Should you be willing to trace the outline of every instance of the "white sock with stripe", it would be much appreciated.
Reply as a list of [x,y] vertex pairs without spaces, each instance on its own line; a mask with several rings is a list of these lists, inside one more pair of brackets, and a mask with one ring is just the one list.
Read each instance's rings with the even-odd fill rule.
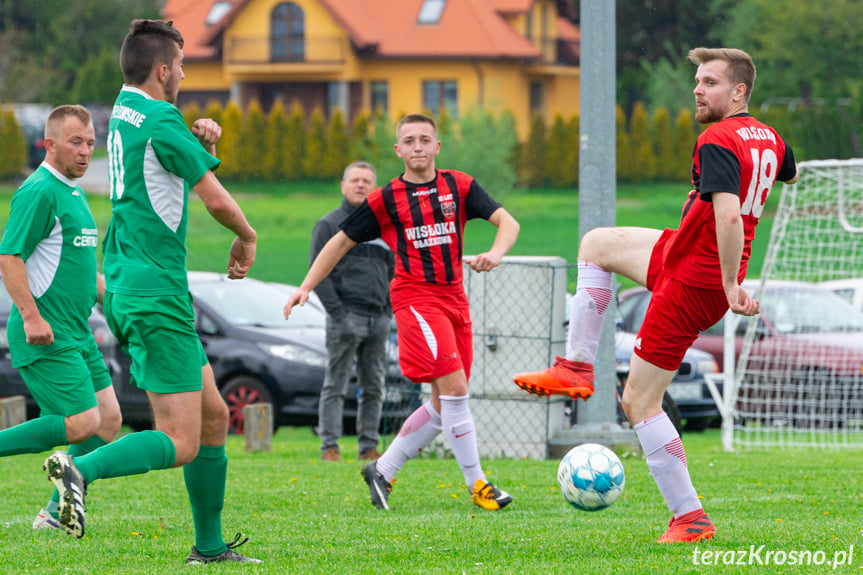
[[579,259],[577,266],[578,274],[576,294],[572,298],[566,347],[566,359],[591,364],[595,362],[600,334],[604,320],[604,316],[610,302],[612,293],[612,284],[611,273],[594,264]]
[[467,487],[471,490],[477,480],[486,481],[486,477],[481,467],[479,458],[475,423],[469,408],[469,395],[457,396],[441,395],[441,417],[443,429],[455,457],[463,473]]
[[438,436],[442,429],[441,417],[429,401],[418,408],[405,420],[397,436],[385,452],[377,461],[377,471],[390,483],[407,461],[420,453],[422,449]]
[[646,456],[646,462],[669,509],[675,517],[700,509],[702,505],[692,484],[687,465],[686,455],[679,434],[664,411],[633,426]]

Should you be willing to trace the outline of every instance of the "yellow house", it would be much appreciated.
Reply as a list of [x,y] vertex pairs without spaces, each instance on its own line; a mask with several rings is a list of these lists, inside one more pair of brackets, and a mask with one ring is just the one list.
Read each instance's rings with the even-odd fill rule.
[[526,140],[532,115],[540,114],[550,123],[558,113],[568,118],[579,111],[579,30],[568,17],[569,3],[564,0],[262,0],[166,0],[162,18],[173,21],[184,37],[185,79],[180,93],[179,106],[196,101],[203,108],[209,101],[235,101],[243,107],[256,98],[266,111],[277,98],[289,106],[296,100],[308,111],[319,107],[327,116],[339,107],[350,121],[359,113],[382,109],[393,119],[418,110],[436,113],[445,110],[457,118],[474,104],[496,114],[508,109],[514,114],[519,137]]

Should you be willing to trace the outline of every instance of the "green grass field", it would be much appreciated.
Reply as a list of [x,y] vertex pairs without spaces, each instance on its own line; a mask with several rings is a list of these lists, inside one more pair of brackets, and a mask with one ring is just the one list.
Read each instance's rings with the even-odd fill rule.
[[[281,428],[274,438],[272,452],[246,454],[241,437],[230,437],[228,448],[230,461],[223,531],[227,539],[240,529],[252,538],[241,550],[264,561],[263,565],[188,567],[211,572],[291,574],[420,573],[424,574],[675,573],[859,573],[863,560],[859,507],[861,452],[771,451],[722,452],[717,430],[684,435],[693,480],[719,532],[714,540],[696,545],[660,545],[655,543],[670,516],[641,457],[623,457],[627,475],[624,496],[608,509],[594,513],[578,511],[566,504],[556,489],[556,461],[508,460],[483,461],[490,479],[514,496],[514,502],[501,512],[487,512],[472,505],[454,459],[421,458],[409,462],[399,475],[390,499],[391,512],[377,511],[369,502],[352,438],[343,439],[343,462],[320,463],[318,441],[307,428]],[[4,459],[0,513],[0,573],[164,574],[180,572],[194,538],[181,470],[158,471],[142,476],[99,481],[90,486],[87,502],[87,536],[80,541],[58,532],[32,531],[31,521],[52,490],[40,466],[47,454],[17,456]],[[742,566],[721,564],[744,554],[756,564]],[[811,557],[812,565],[788,564],[792,551],[799,558]],[[814,565],[841,557],[845,551],[845,566]],[[696,549],[699,562],[721,557],[719,565],[694,565]],[[776,565],[784,553],[786,565]]]

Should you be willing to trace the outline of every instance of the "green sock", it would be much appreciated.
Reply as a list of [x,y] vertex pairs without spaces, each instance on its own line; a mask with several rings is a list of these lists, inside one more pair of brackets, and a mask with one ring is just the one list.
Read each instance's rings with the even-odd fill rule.
[[37,453],[48,450],[56,446],[67,444],[64,415],[46,415],[25,422],[10,428],[0,431],[0,457],[5,456],[29,453]]
[[147,430],[126,435],[116,441],[105,445],[85,455],[76,458],[74,462],[85,479],[90,482],[100,479],[142,474],[155,469],[166,469],[172,467],[175,461],[176,453],[173,441],[164,432]]
[[217,555],[227,549],[221,534],[221,513],[224,503],[227,466],[227,458],[224,445],[218,446],[209,446],[201,445],[197,457],[183,468],[185,482],[192,510],[195,529],[195,546],[202,555],[209,556]]
[[[75,458],[77,458],[93,451],[109,442],[95,434],[83,442],[77,444],[73,444],[68,447],[67,453]],[[56,519],[58,513],[59,495],[57,490],[55,489],[48,504],[45,509]]]

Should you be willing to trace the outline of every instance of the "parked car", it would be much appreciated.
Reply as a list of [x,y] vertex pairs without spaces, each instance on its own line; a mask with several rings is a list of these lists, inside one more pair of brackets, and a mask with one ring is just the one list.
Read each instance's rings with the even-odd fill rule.
[[859,278],[851,278],[832,280],[821,282],[818,285],[831,291],[849,303],[854,308],[859,311],[863,312],[863,277]]
[[[678,430],[701,431],[713,423],[719,421],[719,412],[704,379],[705,374],[715,372],[719,369],[710,354],[691,348],[687,352],[663,399],[663,407]],[[623,314],[633,302],[627,303],[623,299],[619,300],[615,339],[616,373],[622,387],[629,375],[629,365],[634,349],[637,327],[640,327],[640,321],[635,327]],[[572,296],[567,294],[567,317]],[[618,415],[622,422],[625,417],[620,409]],[[623,390],[619,388],[618,395]],[[685,420],[684,426],[681,420]]]
[[[318,415],[318,400],[324,377],[327,359],[325,340],[325,314],[318,300],[313,298],[304,306],[295,308],[286,323],[281,311],[294,286],[264,282],[249,278],[239,281],[229,280],[223,273],[189,272],[189,284],[196,316],[196,328],[211,364],[219,390],[229,407],[231,432],[242,432],[243,406],[258,402],[270,402],[274,410],[274,425],[315,425]],[[396,363],[390,362],[386,383],[382,423],[382,431],[396,430],[417,405],[420,388],[402,376]],[[141,428],[151,425],[149,405],[143,392],[129,383],[127,376],[116,388],[126,423]],[[356,381],[353,377],[345,401],[345,429],[348,434],[355,428],[357,401]]]
[[[690,347],[686,352],[679,368],[668,388],[667,392],[677,405],[681,418],[685,420],[684,429],[688,431],[700,431],[720,421],[719,411],[706,383],[705,374],[718,372],[717,362],[709,353]],[[616,353],[619,374],[625,367],[628,376],[628,365],[634,348],[635,338],[644,316],[643,311],[638,318],[637,300],[626,297],[626,292],[622,292],[619,297],[618,316],[618,329],[616,337]],[[723,385],[718,384],[720,393]]]
[[[743,284],[747,291],[760,300],[761,310],[758,316],[741,319],[736,329],[735,354],[740,354],[749,322],[757,320],[756,335],[751,348],[746,368],[747,378],[743,383],[760,380],[756,389],[743,394],[738,403],[738,410],[744,413],[763,413],[770,419],[804,427],[818,426],[826,413],[838,414],[847,409],[861,410],[863,376],[863,313],[854,309],[842,298],[817,284],[791,281],[769,281],[763,294],[758,293],[760,280],[746,280]],[[724,320],[699,335],[693,346],[714,355],[720,365],[724,357]],[[645,309],[651,294],[640,288],[635,288],[629,293],[620,295],[631,302],[630,316],[638,316],[638,310]]]
[[[26,399],[28,419],[38,417],[39,409],[19,373],[12,365],[7,337],[6,328],[13,303],[1,280],[0,283],[0,397],[23,395]],[[89,319],[89,324],[98,345],[104,357],[105,362],[115,383],[121,378],[122,369],[116,357],[117,351],[116,340],[107,325],[106,321],[97,305],[93,310]]]

